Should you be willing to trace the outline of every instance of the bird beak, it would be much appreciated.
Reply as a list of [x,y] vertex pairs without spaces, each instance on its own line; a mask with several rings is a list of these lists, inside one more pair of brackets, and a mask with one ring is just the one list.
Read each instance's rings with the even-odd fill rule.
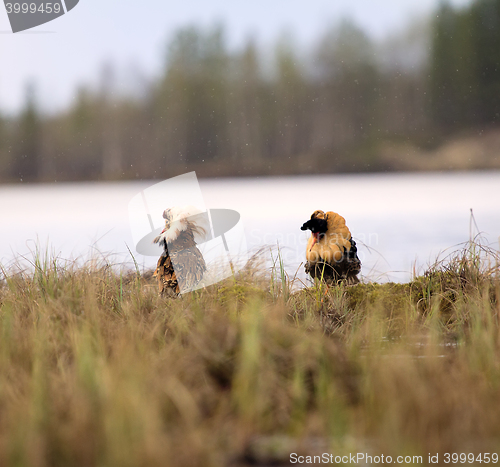
[[318,241],[319,235],[319,233],[312,233],[313,239],[312,243],[310,247],[310,251],[309,249],[310,252],[314,246]]

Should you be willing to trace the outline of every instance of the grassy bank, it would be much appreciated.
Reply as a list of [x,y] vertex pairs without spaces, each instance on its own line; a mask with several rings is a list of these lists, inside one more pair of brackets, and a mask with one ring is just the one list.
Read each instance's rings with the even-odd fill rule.
[[91,263],[80,267],[62,266],[56,261],[36,262],[35,274],[6,270],[0,283],[0,466],[197,466],[276,465],[289,459],[290,453],[347,455],[353,453],[399,456],[422,455],[424,465],[429,454],[500,452],[500,352],[499,313],[500,283],[497,257],[472,246],[407,284],[370,284],[326,289],[320,284],[294,292],[283,272],[261,273],[257,262],[238,277],[176,300],[161,299],[149,277],[135,273],[118,274],[105,264]]

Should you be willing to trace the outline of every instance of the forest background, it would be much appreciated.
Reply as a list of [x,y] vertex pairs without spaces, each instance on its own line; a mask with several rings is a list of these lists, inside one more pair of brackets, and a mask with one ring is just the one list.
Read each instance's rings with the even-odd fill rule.
[[115,91],[120,87],[112,62],[102,64],[98,86],[80,86],[70,106],[51,114],[39,108],[36,81],[27,84],[24,108],[15,115],[0,114],[0,182],[43,182],[87,180],[163,179],[195,169],[200,177],[276,175],[423,170],[462,170],[500,168],[500,0],[477,0],[460,9],[443,2],[431,17],[420,19],[386,40],[374,40],[352,21],[340,21],[319,35],[315,45],[305,50],[289,32],[268,48],[259,47],[251,38],[240,50],[230,50],[222,24],[207,28],[194,26],[180,29],[166,47],[162,76],[143,85],[140,92],[124,95]]

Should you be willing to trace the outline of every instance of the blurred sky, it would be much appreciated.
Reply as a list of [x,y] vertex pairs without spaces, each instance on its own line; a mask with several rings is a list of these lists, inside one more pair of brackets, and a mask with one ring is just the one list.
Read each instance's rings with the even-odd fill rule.
[[[166,0],[82,0],[72,11],[56,20],[25,32],[12,34],[5,8],[0,3],[0,112],[15,113],[24,103],[26,86],[29,81],[35,82],[38,100],[45,110],[52,112],[68,105],[75,94],[75,88],[80,84],[96,84],[102,64],[109,61],[116,67],[121,89],[133,88],[159,74],[165,59],[166,43],[180,27],[194,24],[207,27],[219,23],[225,25],[228,42],[231,47],[237,47],[253,36],[261,46],[269,45],[285,31],[290,31],[301,45],[311,45],[327,26],[344,18],[350,18],[366,30],[372,37],[380,39],[395,31],[402,30],[411,19],[429,14],[437,7],[439,0],[311,0],[307,3],[302,0],[184,0],[175,2]],[[466,5],[471,0],[450,0],[453,5]]]

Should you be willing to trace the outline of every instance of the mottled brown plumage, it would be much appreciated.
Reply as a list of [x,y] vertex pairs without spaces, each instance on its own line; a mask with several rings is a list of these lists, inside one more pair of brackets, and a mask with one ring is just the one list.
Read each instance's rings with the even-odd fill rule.
[[336,284],[343,281],[349,284],[359,283],[358,275],[361,269],[361,263],[357,255],[357,248],[343,217],[332,211],[325,213],[317,209],[311,216],[310,220],[303,224],[301,230],[311,230],[312,234],[307,243],[305,272],[313,278],[322,279],[329,284]]
[[202,254],[196,245],[194,234],[204,235],[205,229],[194,222],[191,217],[193,213],[184,208],[172,208],[164,211],[165,227],[160,235],[154,239],[154,243],[158,243],[163,246],[164,250],[158,261],[154,275],[157,279],[160,295],[165,296],[177,297],[180,292],[189,290],[197,285],[201,280],[206,270],[206,265]]

